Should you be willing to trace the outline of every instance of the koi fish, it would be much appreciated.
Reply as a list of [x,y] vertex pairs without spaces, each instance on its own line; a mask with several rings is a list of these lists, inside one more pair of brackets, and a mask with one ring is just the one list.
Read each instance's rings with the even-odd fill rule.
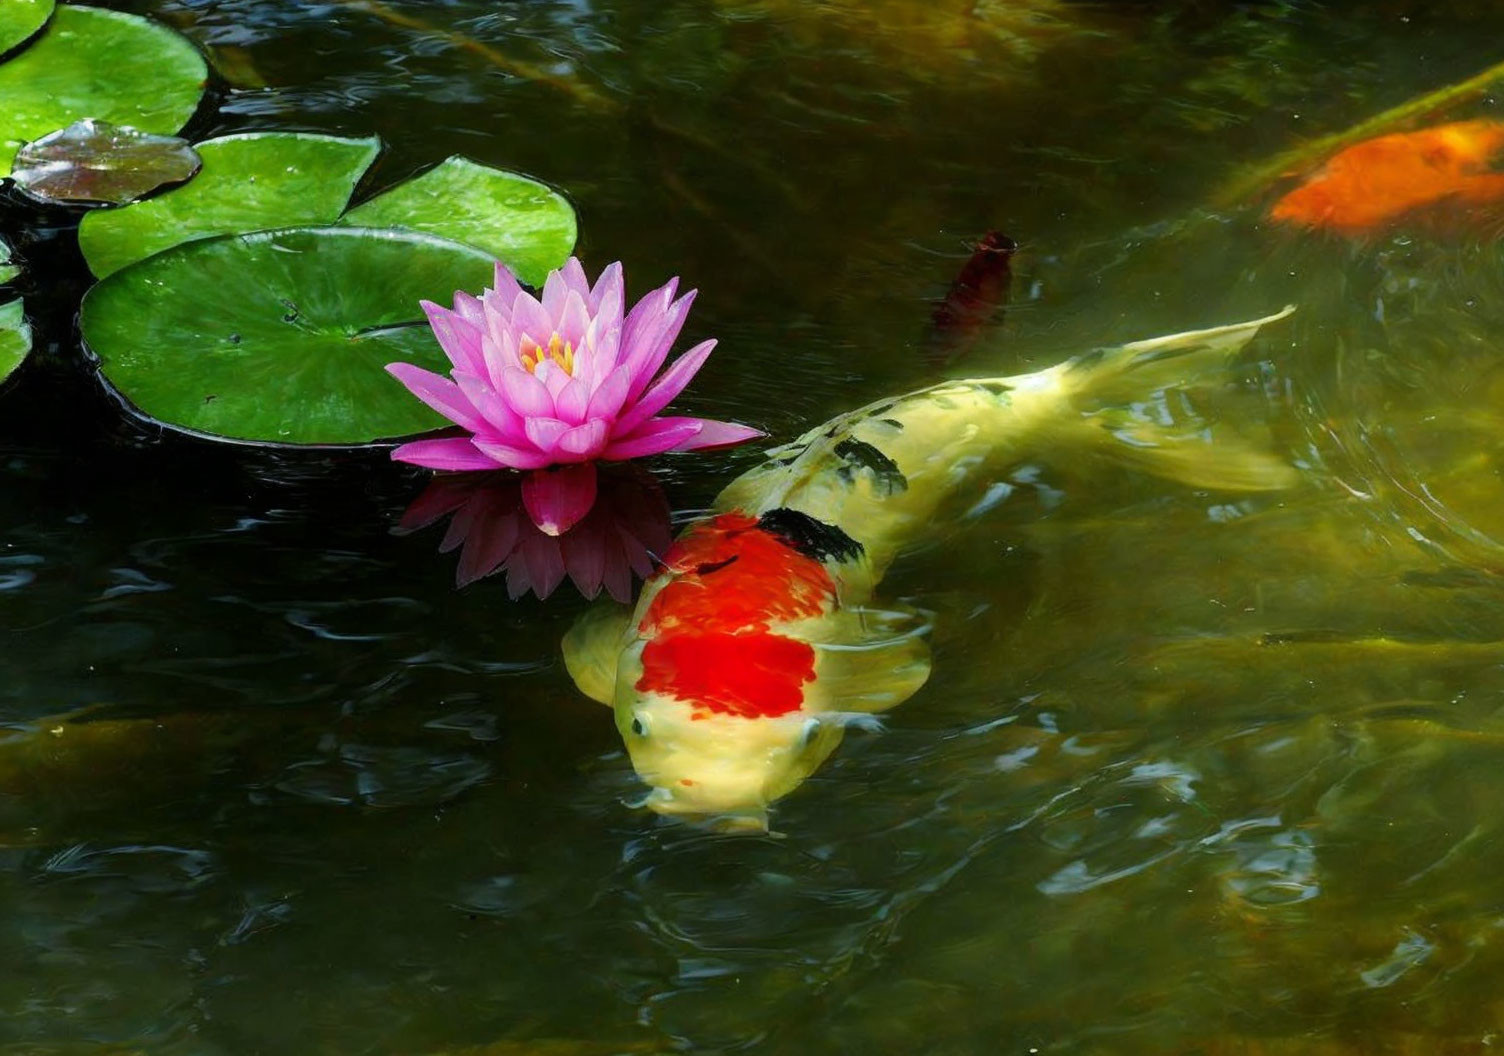
[[1268,454],[1235,444],[1213,447],[1200,434],[1153,425],[1121,408],[1241,349],[1260,328],[1294,311],[1291,307],[1267,318],[1096,350],[1032,374],[948,382],[849,412],[768,453],[766,461],[736,479],[719,494],[709,518],[686,529],[665,555],[633,609],[590,610],[565,636],[565,666],[583,693],[610,706],[637,773],[651,789],[644,803],[658,813],[715,821],[720,828],[766,831],[769,806],[812,774],[839,745],[848,726],[876,724],[875,715],[904,701],[925,683],[930,670],[924,614],[874,603],[875,589],[902,547],[931,533],[940,504],[1042,450],[1094,451],[1141,470],[1202,488],[1251,492],[1289,486],[1296,471]]
[[1356,144],[1334,155],[1319,171],[1275,203],[1270,212],[1271,219],[1307,226],[1328,228],[1349,236],[1376,230],[1416,210],[1448,200],[1477,204],[1504,198],[1504,174],[1490,171],[1490,164],[1504,147],[1504,123],[1477,120],[1447,124],[1414,132],[1385,135]]

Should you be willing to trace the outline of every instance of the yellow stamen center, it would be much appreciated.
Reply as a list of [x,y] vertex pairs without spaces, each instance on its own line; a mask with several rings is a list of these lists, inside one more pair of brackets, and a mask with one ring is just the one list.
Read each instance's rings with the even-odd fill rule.
[[546,347],[540,345],[530,337],[524,336],[521,341],[520,354],[522,366],[531,373],[536,373],[537,368],[545,359],[553,362],[568,375],[572,376],[575,360],[572,343],[564,341],[556,331],[551,337]]

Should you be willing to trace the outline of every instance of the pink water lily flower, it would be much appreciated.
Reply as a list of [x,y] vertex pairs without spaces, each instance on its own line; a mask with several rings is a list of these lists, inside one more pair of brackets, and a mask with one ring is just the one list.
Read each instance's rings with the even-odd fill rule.
[[621,263],[610,264],[591,287],[578,260],[573,257],[547,277],[540,301],[524,291],[503,264],[496,265],[495,286],[478,297],[457,291],[452,310],[422,301],[436,337],[453,365],[450,379],[404,362],[386,366],[417,397],[472,435],[414,441],[395,448],[392,458],[440,470],[465,471],[504,468],[528,471],[521,488],[525,508],[539,530],[556,536],[587,514],[596,497],[596,460],[627,460],[665,452],[729,446],[764,434],[746,426],[695,417],[659,415],[696,374],[717,342],[700,342],[659,373],[688,313],[695,290],[675,299],[677,277],[647,295],[626,313]]

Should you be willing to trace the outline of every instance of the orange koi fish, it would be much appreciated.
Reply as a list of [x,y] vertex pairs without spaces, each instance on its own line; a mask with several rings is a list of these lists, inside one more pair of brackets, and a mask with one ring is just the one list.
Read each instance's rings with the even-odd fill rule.
[[1291,308],[1269,318],[1098,350],[1032,374],[948,382],[843,415],[768,453],[767,461],[736,479],[717,497],[711,517],[688,528],[670,548],[633,609],[591,610],[564,638],[565,663],[582,692],[614,708],[617,725],[638,774],[651,789],[645,804],[659,813],[716,821],[721,827],[766,831],[769,805],[798,786],[836,749],[848,725],[875,724],[874,715],[903,701],[925,684],[930,668],[923,614],[873,603],[877,585],[903,546],[931,534],[940,503],[1043,451],[1097,451],[1128,465],[1201,488],[1252,491],[1288,486],[1295,471],[1264,452],[1208,442],[1199,428],[1171,431],[1124,406],[1242,348],[1262,326],[1289,314]]
[[1276,202],[1268,215],[1275,220],[1356,235],[1379,229],[1413,212],[1450,200],[1475,205],[1504,198],[1504,173],[1492,172],[1489,166],[1504,145],[1504,123],[1476,120],[1374,138],[1342,150],[1306,181]]

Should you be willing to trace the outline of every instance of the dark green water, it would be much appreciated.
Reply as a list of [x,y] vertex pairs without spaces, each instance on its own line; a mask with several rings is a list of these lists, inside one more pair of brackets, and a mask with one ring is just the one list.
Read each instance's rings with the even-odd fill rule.
[[[66,217],[24,243],[43,352],[0,397],[0,717],[15,733],[0,748],[0,1053],[218,1054],[739,1052],[1352,1054],[1490,1052],[1504,1030],[1504,413],[1504,252],[1484,218],[1451,235],[1404,229],[1360,245],[1270,230],[1254,212],[1206,205],[1245,165],[1498,62],[1504,10],[1481,4],[948,3],[643,0],[357,4],[140,0],[116,6],[164,19],[212,51],[226,79],[192,134],[274,127],[380,134],[388,146],[372,186],[389,184],[454,152],[549,180],[576,201],[588,266],[624,259],[631,293],[678,273],[702,291],[686,337],[722,340],[684,406],[790,436],[832,413],[935,376],[923,353],[931,309],[980,232],[997,227],[1021,242],[1011,309],[953,372],[1026,371],[1088,346],[1264,314],[1294,300],[1302,309],[1223,377],[1185,397],[1227,436],[1254,440],[1302,467],[1298,489],[1250,499],[1081,466],[1043,451],[987,515],[946,523],[893,573],[886,592],[936,613],[934,679],[876,734],[857,734],[776,813],[781,839],[713,836],[628,807],[638,788],[605,710],[576,694],[557,657],[579,599],[510,602],[495,578],[456,593],[438,530],[398,538],[389,531],[423,477],[375,456],[285,459],[221,451],[126,423],[83,374],[71,326],[78,270]],[[756,455],[736,453],[664,463],[671,501],[687,517]],[[1491,98],[1449,116],[1492,114]]]

